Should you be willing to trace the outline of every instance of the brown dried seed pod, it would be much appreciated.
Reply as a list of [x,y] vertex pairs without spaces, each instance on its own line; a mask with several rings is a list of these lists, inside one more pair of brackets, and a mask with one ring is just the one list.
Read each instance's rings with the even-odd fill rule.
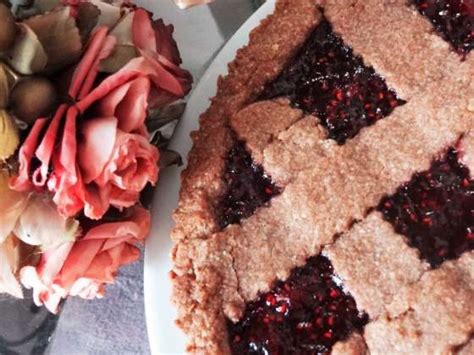
[[30,77],[19,82],[13,89],[11,93],[10,104],[11,110],[15,116],[29,124],[33,124],[36,119],[49,113],[53,108],[57,100],[57,94],[54,86],[48,79],[39,77]]
[[6,51],[6,50],[10,49],[15,41],[16,36],[18,32],[18,28],[15,22],[15,20],[9,8],[5,4],[0,3],[0,52]]

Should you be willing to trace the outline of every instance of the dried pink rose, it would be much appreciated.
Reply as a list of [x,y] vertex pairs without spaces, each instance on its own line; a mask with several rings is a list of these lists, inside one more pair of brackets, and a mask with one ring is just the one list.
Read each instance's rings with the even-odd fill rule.
[[33,289],[33,298],[36,305],[45,305],[51,312],[56,313],[61,300],[69,296],[77,296],[88,299],[104,297],[105,285],[113,282],[120,266],[136,261],[139,257],[140,252],[136,245],[143,243],[150,230],[150,215],[144,208],[136,206],[127,211],[128,217],[121,221],[101,224],[92,228],[75,242],[65,243],[54,249],[43,253],[37,266],[26,266],[21,269],[20,274],[21,283],[27,288]]
[[[49,189],[54,195],[54,200],[62,216],[72,216],[83,210],[86,216],[93,219],[100,219],[111,205],[120,208],[128,207],[134,204],[147,183],[155,184],[158,177],[158,150],[148,142],[148,135],[144,124],[150,107],[168,104],[185,95],[190,90],[191,76],[177,65],[178,56],[168,28],[162,26],[162,22],[152,22],[149,13],[140,8],[132,12],[131,33],[135,47],[140,55],[130,60],[124,67],[101,82],[98,86],[94,88],[101,62],[113,53],[118,39],[105,27],[98,27],[93,34],[86,52],[74,72],[68,94],[76,102],[61,104],[52,119],[38,119],[19,152],[20,162],[19,176],[11,181],[12,188],[20,191]],[[39,167],[32,164],[33,160],[39,161]]]

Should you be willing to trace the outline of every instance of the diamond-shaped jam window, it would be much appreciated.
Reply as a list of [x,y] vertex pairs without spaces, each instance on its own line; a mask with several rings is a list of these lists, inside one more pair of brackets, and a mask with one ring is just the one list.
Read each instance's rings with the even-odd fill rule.
[[238,223],[243,219],[250,217],[255,211],[259,207],[265,204],[274,196],[282,192],[277,186],[273,184],[270,177],[264,173],[263,168],[259,165],[254,163],[249,153],[246,151],[245,146],[242,142],[237,142],[234,146],[228,153],[226,158],[223,178],[225,186],[225,190],[216,207],[217,215],[217,223],[221,229],[231,224]]
[[255,301],[248,304],[243,318],[237,323],[228,322],[229,342],[233,354],[328,354],[334,344],[338,341],[346,339],[354,330],[361,330],[368,321],[368,316],[358,311],[355,301],[352,296],[344,291],[340,280],[334,275],[332,264],[326,257],[320,255],[308,259],[305,266],[294,269],[286,282],[280,281],[276,283],[271,291],[262,295]]
[[433,25],[436,31],[446,40],[451,44],[455,51],[464,57],[474,48],[474,0],[411,0],[411,2],[421,14],[428,18]]
[[392,223],[397,232],[406,236],[410,245],[418,249],[422,258],[426,259],[433,267],[437,267],[445,260],[458,258],[462,253],[474,249],[474,182],[470,175],[468,168],[460,163],[456,149],[451,148],[444,158],[433,162],[431,168],[424,172],[414,175],[410,182],[400,187],[394,195],[386,197],[382,200],[378,208],[383,214],[386,220]]
[[390,114],[395,107],[405,102],[397,98],[396,93],[388,88],[384,80],[370,67],[364,65],[362,58],[354,54],[351,48],[345,45],[340,37],[333,32],[329,21],[323,20],[315,29],[299,53],[294,59],[283,71],[277,79],[267,85],[260,99],[268,99],[280,96],[287,96],[294,106],[299,108],[320,118],[323,125],[327,128],[329,137],[342,144],[347,140],[357,135],[362,128],[369,126]]

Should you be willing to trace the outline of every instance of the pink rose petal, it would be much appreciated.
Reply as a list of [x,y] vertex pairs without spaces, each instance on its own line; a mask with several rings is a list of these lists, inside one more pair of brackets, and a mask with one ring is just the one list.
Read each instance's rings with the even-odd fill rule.
[[98,109],[98,113],[104,116],[113,116],[117,118],[119,122],[118,128],[125,132],[131,132],[141,127],[144,123],[148,113],[148,99],[150,92],[150,82],[148,78],[144,77],[138,77],[117,88],[101,100]]
[[33,172],[33,183],[37,186],[44,186],[47,180],[49,171],[49,167],[51,160],[52,155],[55,147],[55,141],[63,116],[67,109],[67,105],[61,105],[58,109],[51,122],[42,140],[35,153],[36,158],[41,162],[41,166]]
[[157,49],[156,42],[157,41],[151,40],[155,38],[155,33],[151,22],[150,15],[144,9],[138,8],[134,13],[132,28],[133,41],[136,47],[140,49],[148,50],[156,52]]
[[103,283],[90,279],[84,277],[77,280],[71,288],[70,293],[71,296],[78,296],[84,299],[91,300],[95,298],[103,298],[105,294],[105,288]]
[[46,283],[52,283],[57,275],[63,267],[67,257],[71,250],[73,246],[73,242],[63,244],[56,249],[44,252],[42,256],[41,260],[37,267],[38,272],[39,272]]
[[106,213],[110,206],[110,195],[111,185],[109,184],[100,187],[93,183],[86,185],[85,190],[85,197],[84,214],[90,218],[90,219],[97,220],[99,219]]
[[77,98],[77,97],[81,91],[82,87],[98,56],[106,39],[108,30],[106,27],[98,27],[94,33],[88,45],[87,50],[76,69],[73,76],[69,90],[69,95],[73,98]]
[[99,239],[97,240],[80,240],[76,242],[70,252],[58,278],[58,282],[66,289],[72,287],[75,281],[85,273],[86,273],[94,259],[101,249],[104,241]]
[[79,144],[77,159],[83,175],[84,182],[88,184],[98,177],[102,172],[106,164],[110,159],[115,145],[118,120],[114,117],[109,117],[90,119],[83,123],[80,129],[82,138]]
[[178,65],[182,62],[178,48],[176,43],[172,37],[174,29],[173,25],[165,25],[161,19],[159,19],[153,22],[153,27],[155,32],[156,44],[157,48],[156,52],[166,58],[170,61]]
[[115,48],[117,41],[115,37],[111,36],[107,36],[103,42],[101,48],[88,72],[83,84],[82,85],[80,92],[77,98],[81,99],[89,93],[93,87],[93,86],[98,74],[101,61],[107,58],[112,53]]
[[32,189],[33,185],[30,179],[29,173],[31,169],[31,161],[33,157],[39,142],[41,132],[42,132],[48,121],[48,120],[43,118],[36,120],[34,125],[30,133],[25,141],[19,151],[19,160],[20,164],[19,171],[19,175],[16,177],[12,177],[10,181],[10,187],[15,190],[20,191],[26,191]]

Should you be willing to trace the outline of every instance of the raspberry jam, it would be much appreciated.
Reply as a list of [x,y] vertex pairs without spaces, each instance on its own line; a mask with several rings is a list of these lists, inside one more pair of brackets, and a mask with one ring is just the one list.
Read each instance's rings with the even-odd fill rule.
[[474,1],[470,0],[411,0],[420,13],[427,17],[433,24],[436,30],[443,38],[449,42],[458,53],[464,57],[474,48]]
[[458,152],[452,147],[443,159],[433,162],[431,168],[427,171],[414,175],[410,182],[399,188],[395,194],[384,198],[378,207],[388,221],[392,223],[397,233],[405,235],[408,239],[409,244],[419,250],[421,256],[429,262],[435,268],[448,259],[458,258],[463,252],[474,249],[474,182],[470,176],[468,168],[461,164],[458,159]]
[[298,56],[283,71],[278,78],[267,86],[260,99],[269,99],[281,96],[287,96],[295,107],[299,108],[320,118],[323,125],[327,128],[329,137],[342,144],[348,139],[357,135],[360,130],[389,115],[393,109],[405,102],[397,98],[396,93],[388,88],[384,80],[376,74],[373,68],[365,66],[361,57],[354,55],[352,49],[345,45],[340,37],[333,32],[329,21],[323,20],[316,28],[301,50]]
[[286,282],[278,281],[271,291],[260,296],[258,300],[248,304],[243,318],[237,323],[228,322],[228,329],[230,346],[233,354],[324,354],[329,352],[331,348],[337,341],[344,340],[353,330],[361,330],[368,321],[368,316],[358,311],[354,299],[342,289],[340,280],[334,275],[331,263],[326,257],[319,255],[309,259],[304,267],[294,269]]
[[258,207],[262,206],[274,196],[280,193],[280,189],[272,183],[270,177],[265,174],[262,167],[254,163],[249,153],[247,152],[243,143],[239,142],[234,145],[227,155],[225,165],[225,169],[223,177],[226,189],[216,208],[217,212],[217,222],[221,230],[230,224],[239,223],[241,219],[250,217]]

